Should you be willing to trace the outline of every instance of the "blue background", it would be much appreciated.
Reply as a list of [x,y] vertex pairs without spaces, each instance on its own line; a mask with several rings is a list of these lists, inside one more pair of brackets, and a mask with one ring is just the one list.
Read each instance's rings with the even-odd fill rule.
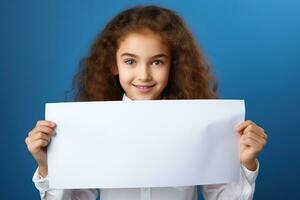
[[300,1],[287,0],[217,1],[114,1],[16,1],[2,0],[0,8],[0,57],[1,124],[0,149],[1,154],[0,167],[1,176],[0,199],[38,199],[39,195],[31,180],[36,164],[27,150],[24,140],[30,130],[34,127],[37,120],[44,119],[44,103],[65,101],[64,92],[71,87],[71,78],[77,70],[79,60],[87,54],[90,46],[105,23],[121,10],[137,4],[152,3],[168,7],[177,11],[184,19],[191,29],[199,44],[204,50],[213,67],[213,71],[219,80],[221,98],[241,98],[246,100],[246,118],[252,120],[264,128],[269,136],[269,141],[265,149],[259,157],[261,167],[256,187],[255,199],[300,199],[297,185],[300,177],[299,168],[300,160],[298,144],[300,139],[299,130],[299,109],[300,95],[299,91],[300,81],[299,77],[300,69]]

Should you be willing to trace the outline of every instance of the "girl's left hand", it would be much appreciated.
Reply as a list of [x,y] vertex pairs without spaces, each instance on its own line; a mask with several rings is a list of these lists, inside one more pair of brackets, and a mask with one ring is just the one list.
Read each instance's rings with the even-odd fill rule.
[[240,160],[241,164],[245,166],[248,170],[255,171],[257,167],[256,158],[258,155],[262,150],[266,144],[267,142],[267,136],[263,128],[260,127],[250,120],[247,120],[240,124],[236,127],[236,131],[241,135],[240,140]]

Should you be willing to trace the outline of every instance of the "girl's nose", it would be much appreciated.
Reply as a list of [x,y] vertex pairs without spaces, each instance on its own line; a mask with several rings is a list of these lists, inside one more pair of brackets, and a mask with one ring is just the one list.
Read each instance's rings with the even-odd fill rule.
[[148,66],[144,65],[142,67],[141,65],[139,71],[138,75],[138,79],[142,81],[150,81],[152,79],[151,74],[149,70]]

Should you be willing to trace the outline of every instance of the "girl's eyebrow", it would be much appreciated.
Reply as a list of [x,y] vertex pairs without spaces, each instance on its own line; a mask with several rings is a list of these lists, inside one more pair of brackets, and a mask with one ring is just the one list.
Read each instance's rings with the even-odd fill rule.
[[130,53],[124,53],[120,55],[122,56],[120,57],[124,56],[128,56],[137,58],[138,56],[134,54]]
[[162,54],[158,54],[151,57],[153,59],[154,58],[163,57],[167,58],[169,57],[165,54],[161,53]]
[[[124,53],[120,55],[122,56],[120,57],[124,56],[128,56],[136,58],[140,57],[136,55],[131,53]],[[163,57],[167,58],[168,56],[166,54],[160,53],[162,54],[158,54],[151,57],[152,59],[155,58],[159,57]]]

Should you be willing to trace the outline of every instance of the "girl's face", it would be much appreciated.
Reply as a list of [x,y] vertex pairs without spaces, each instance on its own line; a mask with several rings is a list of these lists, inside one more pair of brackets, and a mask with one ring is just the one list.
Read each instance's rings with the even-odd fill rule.
[[168,82],[169,76],[171,57],[168,45],[162,41],[161,37],[150,32],[145,33],[131,33],[126,36],[124,40],[121,41],[116,55],[117,63],[117,68],[114,74],[119,74],[120,83],[126,94],[131,100],[149,100],[160,99],[162,91],[164,90]]

